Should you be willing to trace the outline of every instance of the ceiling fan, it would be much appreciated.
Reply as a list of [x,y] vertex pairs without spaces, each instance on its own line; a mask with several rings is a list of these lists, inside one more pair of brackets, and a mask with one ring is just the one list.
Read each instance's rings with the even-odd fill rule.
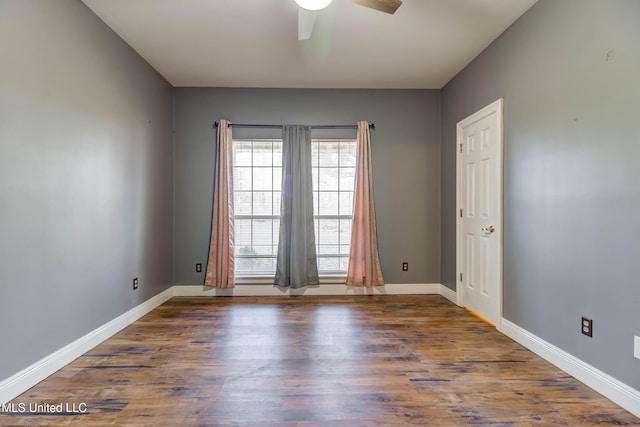
[[[298,41],[307,40],[311,38],[315,22],[316,13],[320,10],[328,6],[332,0],[295,0],[299,7],[298,22]],[[350,0],[351,2],[382,12],[390,14],[394,14],[398,8],[402,5],[402,0]]]

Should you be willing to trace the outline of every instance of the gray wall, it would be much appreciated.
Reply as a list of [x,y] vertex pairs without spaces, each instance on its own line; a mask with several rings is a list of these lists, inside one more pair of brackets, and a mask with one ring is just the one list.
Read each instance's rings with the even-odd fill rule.
[[[0,223],[0,381],[75,340],[167,288],[172,282],[172,98],[171,86],[78,0],[1,0],[0,11]],[[140,289],[132,291],[132,277],[140,277]]]
[[[505,318],[635,388],[640,390],[640,360],[633,358],[633,335],[640,335],[640,286],[640,238],[640,170],[638,166],[640,125],[638,102],[640,95],[640,2],[628,0],[541,0],[444,88],[442,94],[442,281],[455,289],[455,123],[500,97],[505,99],[504,210],[504,313]],[[581,315],[594,319],[594,337],[590,339],[580,334]]]
[[[237,123],[283,124],[355,124],[358,119],[376,123],[376,129],[372,134],[372,155],[379,248],[383,273],[387,283],[440,283],[440,210],[439,91],[419,90],[335,90],[174,88],[175,108],[175,230],[174,263],[176,284],[203,284],[204,273],[195,273],[195,262],[206,263],[210,233],[215,136],[212,122],[225,118]],[[235,129],[234,137],[279,136],[271,134]],[[334,131],[326,134],[314,133],[314,137],[328,137],[340,135]],[[409,272],[401,272],[402,261],[409,262]],[[344,136],[356,137],[354,131]]]

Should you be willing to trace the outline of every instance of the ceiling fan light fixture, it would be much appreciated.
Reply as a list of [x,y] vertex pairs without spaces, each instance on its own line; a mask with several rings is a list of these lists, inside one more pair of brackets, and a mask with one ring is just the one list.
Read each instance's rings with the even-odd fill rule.
[[308,10],[312,10],[313,11],[322,9],[328,6],[332,1],[333,0],[295,0],[296,3],[301,7]]

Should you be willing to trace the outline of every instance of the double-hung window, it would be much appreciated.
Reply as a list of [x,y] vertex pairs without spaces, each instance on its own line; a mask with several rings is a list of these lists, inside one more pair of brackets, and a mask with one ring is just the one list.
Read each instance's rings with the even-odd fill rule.
[[356,159],[356,140],[312,140],[312,157],[314,220],[318,269],[320,275],[346,274],[347,270],[351,239],[351,230],[353,215],[353,205]]
[[236,276],[266,276],[275,274],[278,245],[282,173],[282,140],[233,140],[234,224],[235,264]]
[[[255,139],[251,140],[234,140],[233,145],[235,240],[236,276],[273,276],[275,272],[279,233],[282,174],[282,139]],[[346,273],[349,255],[352,223],[356,155],[356,140],[337,140],[314,139],[312,143],[312,157],[314,225],[319,276],[341,275]]]

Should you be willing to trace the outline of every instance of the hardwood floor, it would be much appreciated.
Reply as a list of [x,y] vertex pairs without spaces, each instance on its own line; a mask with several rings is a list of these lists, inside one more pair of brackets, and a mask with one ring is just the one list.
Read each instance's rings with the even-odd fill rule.
[[[0,415],[0,425],[166,426],[364,426],[421,425],[448,426],[479,425],[504,426],[537,426],[640,425],[640,420],[440,296],[417,296],[174,298],[14,400],[16,409],[23,403],[25,414]],[[63,414],[48,415],[31,414],[29,405],[63,403]]]

